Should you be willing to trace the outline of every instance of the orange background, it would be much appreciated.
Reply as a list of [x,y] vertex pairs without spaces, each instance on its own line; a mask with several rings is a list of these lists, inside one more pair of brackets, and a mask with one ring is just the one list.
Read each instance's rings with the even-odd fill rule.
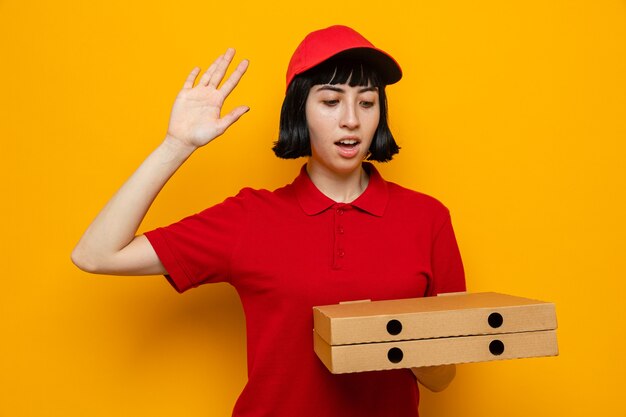
[[433,1],[386,3],[372,1],[295,3],[223,2],[101,2],[0,0],[0,64],[1,196],[3,290],[0,297],[0,416],[228,416],[245,379],[245,328],[237,295],[226,285],[205,286],[180,296],[161,277],[92,277],[72,266],[69,257],[73,245],[105,202],[165,135],[170,107],[188,72],[196,65],[205,67],[229,45],[252,62],[248,74],[226,105],[247,104],[252,109],[227,135],[194,155],[159,196],[141,230],[171,222],[221,200],[245,186],[274,188],[292,180],[303,161],[278,161],[269,150],[276,137],[286,64],[297,43],[309,31],[336,23],[352,25],[401,62],[406,77],[389,90],[391,126],[402,148],[399,157],[380,168],[386,178],[437,197],[451,209],[471,291],[496,291],[556,302],[559,327],[560,357],[460,365],[454,385],[441,394],[424,393],[421,409],[423,416],[624,416],[625,333],[626,221],[626,6],[624,1]]

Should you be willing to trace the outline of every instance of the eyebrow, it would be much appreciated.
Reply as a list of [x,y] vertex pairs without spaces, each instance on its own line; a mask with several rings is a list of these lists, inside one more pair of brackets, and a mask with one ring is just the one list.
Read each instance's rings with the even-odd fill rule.
[[[337,85],[326,84],[325,85],[321,85],[316,91],[320,91],[327,90],[343,93],[345,92],[345,89],[335,86]],[[378,88],[375,86],[367,86],[369,87],[364,87],[360,89],[359,89],[358,93],[368,92],[369,91],[378,91]]]

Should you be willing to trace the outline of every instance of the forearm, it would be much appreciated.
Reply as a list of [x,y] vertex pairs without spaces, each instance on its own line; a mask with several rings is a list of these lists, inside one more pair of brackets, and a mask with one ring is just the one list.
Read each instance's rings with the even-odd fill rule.
[[453,363],[449,365],[431,366],[427,367],[411,368],[412,372],[420,383],[433,392],[438,392],[444,390],[449,385],[456,375],[456,367]]
[[146,159],[130,178],[123,185],[104,207],[88,228],[72,253],[72,259],[77,266],[86,271],[99,273],[107,273],[109,269],[113,268],[117,255],[132,242],[140,225],[153,201],[170,178],[192,153],[194,149],[189,146],[184,146],[168,137]]

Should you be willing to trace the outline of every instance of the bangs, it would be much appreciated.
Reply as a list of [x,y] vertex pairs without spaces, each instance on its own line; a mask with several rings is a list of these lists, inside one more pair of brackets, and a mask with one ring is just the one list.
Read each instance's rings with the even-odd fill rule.
[[331,59],[311,69],[309,74],[307,74],[313,85],[336,84],[347,84],[352,87],[359,86],[368,86],[381,87],[382,85],[377,72],[369,65],[365,62],[352,59],[351,60],[341,59]]

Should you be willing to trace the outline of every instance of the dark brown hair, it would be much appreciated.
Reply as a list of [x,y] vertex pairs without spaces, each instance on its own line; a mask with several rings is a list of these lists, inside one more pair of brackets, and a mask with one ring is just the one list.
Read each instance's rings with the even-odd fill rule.
[[281,110],[279,132],[279,137],[272,149],[279,158],[292,159],[311,155],[311,150],[308,125],[306,119],[305,106],[310,89],[315,85],[326,84],[343,84],[347,83],[351,86],[374,86],[378,88],[380,107],[380,120],[369,150],[368,160],[383,162],[391,161],[393,155],[399,152],[399,148],[388,126],[385,87],[376,71],[365,62],[349,59],[330,59],[315,67],[310,69],[294,78],[289,85]]

